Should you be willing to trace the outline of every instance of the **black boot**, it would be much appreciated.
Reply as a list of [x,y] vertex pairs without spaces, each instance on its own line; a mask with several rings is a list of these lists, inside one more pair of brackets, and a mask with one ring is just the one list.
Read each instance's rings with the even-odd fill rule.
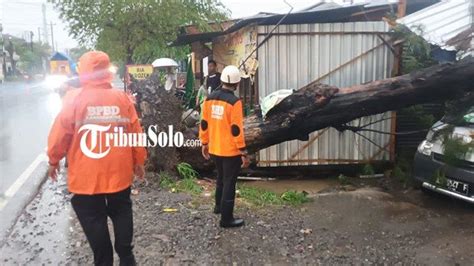
[[243,226],[245,223],[243,219],[237,218],[235,218],[230,221],[223,222],[225,221],[221,220],[220,222],[220,226],[224,228],[228,228],[237,227]]
[[215,206],[213,212],[215,214],[219,214],[221,213],[221,209],[222,193],[222,185],[217,184],[215,194]]
[[223,200],[221,204],[221,217],[220,226],[225,228],[234,227],[238,227],[244,225],[244,223],[243,219],[234,219],[233,214],[234,204],[234,200]]
[[119,266],[135,266],[137,265],[136,262],[134,255],[133,254],[129,256],[124,258],[120,258]]

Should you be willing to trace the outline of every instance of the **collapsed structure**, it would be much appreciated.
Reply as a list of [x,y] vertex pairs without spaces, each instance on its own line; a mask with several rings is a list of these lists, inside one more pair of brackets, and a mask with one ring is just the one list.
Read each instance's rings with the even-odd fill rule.
[[[219,70],[228,64],[240,65],[245,78],[242,82],[238,94],[244,103],[246,114],[258,113],[257,105],[260,99],[271,93],[281,89],[299,89],[310,83],[322,83],[340,88],[388,78],[399,74],[398,58],[390,34],[390,25],[385,16],[410,14],[438,1],[411,1],[399,10],[397,4],[381,1],[371,4],[363,4],[342,6],[332,3],[319,3],[297,12],[286,14],[260,13],[251,17],[211,24],[213,31],[201,32],[194,26],[188,26],[183,28],[174,45],[191,45],[195,78],[201,80],[207,73],[206,62],[211,59],[217,62]],[[324,128],[303,137],[287,139],[297,139],[273,145],[258,152],[257,161],[259,166],[307,165],[364,163],[385,160],[395,160],[395,139],[393,135],[376,133],[381,132],[394,133],[396,124],[395,112],[390,112],[359,118],[349,123],[353,126],[367,125],[371,131],[358,132],[346,131],[340,132],[333,128]]]

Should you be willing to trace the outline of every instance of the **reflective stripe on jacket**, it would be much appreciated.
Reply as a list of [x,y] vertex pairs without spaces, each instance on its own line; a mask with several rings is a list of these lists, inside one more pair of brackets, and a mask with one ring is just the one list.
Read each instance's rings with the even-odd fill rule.
[[245,149],[245,143],[243,127],[243,116],[242,103],[240,99],[234,95],[232,91],[225,89],[218,89],[209,95],[203,105],[202,112],[202,117],[199,134],[202,144],[206,144],[209,145],[209,153],[213,155],[229,157],[230,156],[236,156],[241,154],[240,150]]

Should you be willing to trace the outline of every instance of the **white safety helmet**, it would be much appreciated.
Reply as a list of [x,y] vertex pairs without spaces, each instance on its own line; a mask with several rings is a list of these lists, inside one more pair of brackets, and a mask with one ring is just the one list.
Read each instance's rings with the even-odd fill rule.
[[235,84],[239,83],[241,79],[241,75],[239,70],[236,66],[232,65],[227,65],[223,70],[221,74],[221,81],[224,83]]

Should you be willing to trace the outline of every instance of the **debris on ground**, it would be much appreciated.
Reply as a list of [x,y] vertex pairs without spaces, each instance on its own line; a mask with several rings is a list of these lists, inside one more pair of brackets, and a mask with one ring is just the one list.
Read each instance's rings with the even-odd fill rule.
[[[364,180],[353,178],[365,183],[353,184],[353,191],[344,191],[331,180],[320,180],[321,183],[329,182],[335,189],[331,191],[324,185],[317,185],[322,193],[315,193],[305,184],[312,200],[299,206],[283,205],[248,206],[239,199],[235,215],[246,219],[246,227],[231,229],[223,229],[218,226],[219,216],[212,213],[213,204],[212,198],[184,193],[173,193],[159,187],[159,182],[150,182],[149,186],[139,186],[140,193],[133,196],[135,227],[134,251],[139,265],[176,264],[345,264],[447,264],[473,265],[474,247],[464,243],[474,240],[474,229],[471,222],[474,218],[471,206],[436,195],[427,195],[418,190],[407,190],[392,184],[393,180],[388,178]],[[48,181],[43,187],[41,194],[20,218],[5,246],[0,249],[0,262],[5,265],[16,264],[57,264],[90,265],[93,261],[91,251],[80,226],[70,207],[68,195],[62,192],[50,202],[56,190],[64,191],[65,187],[53,187]],[[390,190],[377,187],[382,181],[389,184]],[[62,229],[65,233],[65,239],[59,239],[56,231]],[[166,207],[180,210],[171,214],[163,212]],[[16,254],[11,249],[23,251],[14,257],[4,254]],[[49,212],[53,213],[49,219],[43,219]],[[52,209],[46,210],[45,204],[51,204]],[[45,224],[39,222],[38,215]]]

